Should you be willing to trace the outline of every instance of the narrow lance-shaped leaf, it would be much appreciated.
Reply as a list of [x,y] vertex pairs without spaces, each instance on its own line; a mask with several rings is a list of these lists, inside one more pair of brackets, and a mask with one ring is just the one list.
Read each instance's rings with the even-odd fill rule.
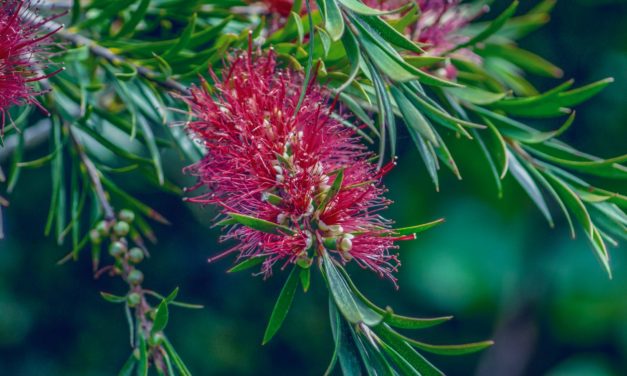
[[518,1],[514,0],[510,6],[493,21],[483,30],[466,42],[459,45],[453,51],[463,48],[474,45],[485,40],[491,36],[503,27],[508,20],[513,16],[518,6]]
[[339,310],[346,319],[352,323],[358,323],[362,322],[370,326],[376,325],[382,321],[383,317],[365,306],[359,301],[355,300],[355,297],[349,288],[344,278],[338,271],[329,255],[325,252],[323,258],[323,269],[333,298]]
[[280,293],[273,310],[265,332],[262,344],[268,343],[280,328],[289,311],[299,283],[299,276],[301,269],[298,265],[294,265]]
[[343,18],[339,7],[336,0],[321,0],[324,5],[324,14],[325,28],[333,41],[339,41],[344,32],[345,27]]
[[399,236],[415,234],[425,231],[445,222],[443,218],[428,223],[407,227],[395,229],[391,230],[393,234]]
[[241,271],[246,270],[260,264],[264,261],[265,257],[253,257],[247,259],[227,270],[228,273],[233,273]]
[[545,217],[551,226],[553,226],[553,220],[550,212],[542,194],[535,182],[526,170],[514,155],[514,154],[508,151],[509,170],[522,187],[527,193]]
[[233,213],[228,213],[229,216],[235,221],[240,224],[262,232],[273,234],[278,234],[285,233],[291,235],[295,235],[294,231],[285,226],[280,225],[272,222],[257,218],[241,214]]
[[168,302],[167,300],[162,300],[156,310],[155,314],[155,318],[153,322],[153,326],[150,333],[154,334],[163,330],[167,325],[169,319]]

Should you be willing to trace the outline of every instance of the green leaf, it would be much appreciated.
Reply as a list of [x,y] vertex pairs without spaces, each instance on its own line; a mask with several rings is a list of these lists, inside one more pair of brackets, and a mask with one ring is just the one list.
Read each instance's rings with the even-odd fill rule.
[[177,287],[164,299],[167,304],[169,304],[173,303],[177,296],[179,291],[179,288]]
[[438,141],[434,131],[430,125],[423,116],[407,97],[404,95],[402,91],[394,86],[390,86],[390,90],[407,126],[415,129],[420,135],[433,144],[437,146],[438,145]]
[[354,295],[349,288],[346,281],[339,272],[326,251],[323,257],[323,268],[333,298],[339,310],[346,319],[351,323],[356,324],[362,322],[369,326],[373,326],[378,324],[383,320],[383,316],[371,310],[358,300],[356,300]]
[[486,146],[491,152],[495,159],[495,163],[498,170],[498,176],[501,180],[506,176],[509,166],[509,159],[507,153],[507,146],[505,140],[499,131],[489,119],[482,117],[487,127],[487,132],[489,135],[489,142]]
[[477,51],[480,55],[487,56],[497,56],[527,71],[540,76],[557,78],[562,77],[563,71],[558,67],[541,57],[529,51],[517,47],[513,45],[489,44],[482,49],[478,49]]
[[534,176],[551,195],[558,204],[564,215],[567,220],[572,238],[574,239],[576,235],[574,225],[569,212],[565,204],[551,184],[548,181],[538,170],[529,165],[529,162],[527,162],[528,169]]
[[453,51],[470,46],[474,46],[474,45],[487,39],[501,29],[505,24],[514,14],[518,6],[518,1],[514,0],[510,6],[493,21],[483,30],[466,42],[461,44],[456,47]]
[[438,325],[451,319],[452,316],[429,318],[421,318],[409,317],[395,314],[391,308],[383,309],[377,306],[364,296],[357,288],[353,281],[349,277],[346,271],[340,267],[339,270],[344,277],[344,279],[352,291],[364,304],[375,312],[383,316],[383,321],[394,327],[409,329],[422,329]]
[[100,292],[101,297],[107,301],[113,303],[122,303],[126,302],[126,297],[122,296],[118,296],[108,293],[104,292]]
[[579,104],[584,102],[601,92],[605,87],[614,82],[614,78],[607,78],[563,93],[559,94],[559,100],[562,105],[566,107],[571,107]]
[[594,248],[597,255],[611,279],[612,274],[609,262],[609,255],[600,234],[592,222],[590,215],[582,201],[572,189],[560,179],[548,172],[543,172],[544,177],[551,183],[566,205],[582,225],[586,234],[590,240]]
[[375,63],[379,69],[394,81],[401,82],[411,81],[418,79],[426,84],[434,86],[455,87],[462,87],[458,84],[432,75],[414,67],[403,60],[401,56],[366,23],[353,18],[354,23],[362,32],[358,35],[358,39],[362,46],[364,51],[371,59]]
[[532,153],[552,162],[564,167],[589,174],[618,180],[623,180],[627,179],[627,166],[623,163],[627,163],[627,154],[609,159],[599,159],[586,161],[582,160],[573,160],[556,157],[550,154],[539,151],[532,147],[526,148]]
[[241,271],[246,270],[262,263],[265,259],[265,257],[251,257],[227,270],[227,273],[233,273]]
[[[386,126],[391,120],[390,128],[394,129],[396,125],[393,125],[394,119],[394,115],[392,112],[390,100],[384,83],[382,78],[370,59],[366,59],[364,62],[368,69],[367,70],[370,74],[371,79],[374,85],[378,112],[377,117],[379,129],[379,159],[378,166],[382,167],[385,151],[386,137]],[[396,140],[392,138],[391,142],[393,146],[395,146]]]
[[402,87],[406,96],[416,107],[421,109],[428,117],[446,127],[458,131],[467,137],[470,137],[469,133],[464,129],[464,126],[472,128],[478,128],[482,129],[486,126],[479,124],[456,118],[435,105],[434,103],[430,103],[423,95],[413,90],[411,86],[403,85]]
[[330,188],[326,193],[319,206],[318,207],[320,211],[324,211],[326,207],[338,194],[341,190],[344,176],[344,170],[342,169],[337,172],[337,173],[333,182]]
[[132,35],[141,21],[143,20],[146,13],[150,4],[151,0],[141,0],[141,1],[136,10],[132,14],[131,18],[125,22],[119,32],[115,36],[115,38],[118,38],[130,35]]
[[431,178],[434,184],[437,192],[439,188],[438,172],[439,166],[438,166],[435,153],[431,144],[427,144],[414,128],[407,127],[411,137],[415,144]]
[[166,337],[164,341],[164,346],[171,359],[173,360],[176,366],[183,376],[191,376],[192,374],[191,373],[182,360],[170,342]]
[[362,362],[369,376],[377,376],[382,375],[393,376],[394,372],[386,358],[381,353],[377,345],[372,342],[372,337],[368,335],[363,335],[360,333],[356,332],[355,328],[351,327],[350,329],[355,344],[361,356]]
[[454,96],[462,100],[475,104],[484,105],[496,102],[503,98],[505,95],[505,93],[496,93],[477,88],[471,87],[465,87],[463,88],[451,88],[445,89],[449,92]]
[[100,23],[104,23],[108,26],[110,26],[112,21],[118,13],[130,6],[130,5],[137,0],[120,0],[111,2],[103,9],[98,13],[96,17],[88,19],[75,26],[78,29],[85,29],[90,27],[95,26]]
[[304,292],[306,293],[309,290],[311,282],[311,268],[301,268],[301,271],[299,275],[301,284]]
[[346,321],[341,318],[336,306],[331,297],[329,299],[329,308],[332,333],[335,340],[336,346],[333,357],[330,364],[324,376],[330,375],[334,367],[337,360],[339,360],[343,375],[356,376],[362,376],[362,370],[361,363],[358,356],[359,352],[353,341],[349,325]]
[[363,16],[365,17],[358,17],[365,22],[384,39],[391,44],[406,50],[419,54],[424,54],[424,52],[417,44],[410,40],[403,34],[398,31],[385,21],[378,17],[371,17]]
[[321,0],[324,5],[324,14],[325,28],[329,35],[333,41],[339,41],[342,36],[344,32],[345,27],[343,18],[339,7],[335,0]]
[[366,5],[362,2],[358,0],[336,0],[345,7],[358,14],[372,16],[376,16],[397,13],[401,12],[408,6],[404,6],[394,10],[388,10],[386,11],[372,8]]
[[527,193],[545,217],[552,227],[554,224],[551,214],[545,201],[543,196],[535,182],[524,167],[522,165],[514,154],[508,151],[509,171],[511,171],[513,177],[518,181],[521,186]]
[[348,79],[336,90],[339,92],[341,92],[353,82],[357,76],[360,70],[361,60],[361,53],[359,45],[355,37],[352,33],[345,33],[341,39],[343,45],[347,56],[350,63],[351,69]]
[[233,213],[226,213],[234,220],[240,224],[259,231],[271,234],[279,235],[284,234],[293,235],[296,233],[287,227],[271,222],[261,219],[241,214]]
[[163,300],[157,308],[155,313],[155,317],[151,331],[153,335],[158,332],[161,332],[167,325],[169,317],[168,306],[168,300]]
[[391,348],[397,352],[399,356],[406,360],[409,364],[423,376],[443,376],[444,374],[429,362],[405,341],[404,339],[385,324],[380,324],[373,328],[375,333]]
[[408,361],[389,345],[379,339],[379,344],[385,352],[393,361],[396,367],[401,371],[403,375],[414,376],[422,376]]
[[137,363],[137,361],[134,355],[135,354],[131,354],[127,360],[122,367],[118,374],[118,376],[130,376],[132,375],[134,370]]
[[105,187],[112,193],[114,193],[120,197],[126,204],[148,217],[160,223],[168,225],[171,223],[167,219],[153,209],[128,194],[115,185],[114,183],[103,175],[101,175],[100,179],[104,187]]
[[276,302],[263,337],[262,346],[269,342],[278,331],[282,325],[282,324],[285,319],[290,308],[298,286],[301,269],[299,266],[295,265],[292,269],[282,289]]
[[411,345],[415,347],[431,353],[442,355],[452,356],[463,355],[481,351],[488,347],[492,346],[495,343],[491,340],[458,345],[434,345],[421,342],[402,336]]
[[139,343],[139,359],[137,365],[137,376],[148,376],[148,356],[146,340],[142,334],[140,334],[138,339]]
[[177,43],[165,52],[162,56],[163,59],[167,59],[172,58],[176,56],[189,45],[190,41],[195,29],[197,19],[197,15],[198,14],[194,13],[183,31],[178,39]]
[[337,362],[338,356],[340,349],[340,343],[341,335],[339,331],[342,325],[340,316],[331,297],[329,295],[329,312],[332,334],[334,341],[334,350],[331,359],[327,368],[323,376],[329,376],[334,369]]
[[440,224],[444,223],[444,219],[443,218],[427,223],[413,226],[396,229],[393,229],[392,232],[395,236],[399,236],[415,234],[420,233],[427,230],[432,228]]

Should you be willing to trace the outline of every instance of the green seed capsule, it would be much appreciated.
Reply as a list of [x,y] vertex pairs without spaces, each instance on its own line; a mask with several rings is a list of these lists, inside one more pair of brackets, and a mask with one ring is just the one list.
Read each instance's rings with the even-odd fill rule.
[[90,239],[93,245],[94,244],[100,244],[102,240],[100,234],[97,230],[93,229],[89,232]]
[[117,258],[121,257],[127,249],[126,245],[121,242],[117,241],[113,243],[112,243],[109,248],[109,254],[114,257]]
[[141,301],[141,296],[139,293],[133,292],[134,293],[130,293],[127,297],[127,302],[129,306],[130,307],[134,307],[138,305]]
[[133,285],[138,285],[142,283],[144,278],[143,273],[139,270],[135,269],[130,272],[128,276],[128,282]]
[[133,221],[135,217],[135,213],[133,211],[126,209],[124,209],[120,211],[119,215],[118,215],[120,220],[128,223],[134,222]]
[[124,222],[117,222],[114,227],[114,231],[116,235],[121,236],[126,236],[128,233],[130,229],[130,227],[128,223]]
[[136,264],[140,263],[143,259],[144,258],[144,254],[143,250],[137,247],[135,247],[129,250],[129,259],[132,263]]
[[109,228],[106,222],[107,221],[100,221],[96,226],[95,228],[98,233],[103,236],[107,236],[109,232]]

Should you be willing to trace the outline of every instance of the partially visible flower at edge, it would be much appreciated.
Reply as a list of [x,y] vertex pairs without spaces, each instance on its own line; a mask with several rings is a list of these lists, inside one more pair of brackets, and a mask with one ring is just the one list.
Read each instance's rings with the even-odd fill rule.
[[43,26],[60,15],[45,18],[41,18],[33,12],[33,2],[29,0],[5,0],[0,3],[0,130],[4,130],[7,119],[10,121],[9,108],[15,105],[34,105],[45,111],[35,97],[43,93],[34,87],[34,83],[58,73],[61,69],[49,74],[40,73],[50,65],[46,58],[47,43],[52,35],[62,28],[43,32]]
[[[309,86],[300,109],[294,114],[299,99],[303,78],[301,74],[277,68],[274,53],[256,56],[250,51],[246,54],[235,57],[223,71],[222,80],[214,76],[216,93],[215,100],[207,90],[195,87],[187,101],[195,120],[187,124],[187,129],[207,148],[207,155],[199,162],[187,168],[199,178],[195,188],[206,187],[208,192],[187,199],[192,202],[217,205],[222,210],[217,219],[227,218],[230,212],[271,222],[281,226],[275,233],[268,233],[238,224],[232,224],[221,241],[233,240],[238,243],[211,261],[236,252],[239,260],[263,256],[262,272],[268,277],[277,261],[284,267],[291,263],[310,265],[314,258],[327,251],[343,262],[354,260],[362,267],[370,269],[395,281],[394,273],[399,265],[394,241],[414,239],[414,236],[396,237],[390,230],[391,222],[378,214],[391,203],[382,196],[385,190],[380,181],[383,175],[392,168],[393,162],[379,170],[368,160],[373,156],[360,141],[353,130],[347,128],[330,115],[334,108],[324,90],[315,84]],[[343,176],[341,187],[336,193],[332,187],[338,176]]]
[[[480,57],[468,48],[462,48],[451,54],[457,47],[470,39],[466,36],[459,32],[476,18],[486,11],[488,7],[476,8],[463,4],[461,0],[364,0],[365,4],[377,9],[388,10],[398,9],[411,2],[415,2],[420,10],[420,14],[417,20],[408,26],[405,33],[408,38],[424,45],[423,48],[428,55],[435,56],[454,56],[480,63]],[[457,72],[452,64],[447,62],[444,66],[442,74],[448,78],[455,78]]]

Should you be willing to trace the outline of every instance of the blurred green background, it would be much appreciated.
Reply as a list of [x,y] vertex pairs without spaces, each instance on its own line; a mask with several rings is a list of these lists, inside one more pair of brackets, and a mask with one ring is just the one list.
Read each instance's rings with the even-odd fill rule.
[[[407,135],[401,135],[399,165],[385,180],[395,204],[386,214],[400,225],[409,225],[446,217],[446,223],[401,246],[400,291],[395,291],[392,284],[354,267],[349,268],[360,286],[376,303],[393,306],[396,312],[420,316],[453,314],[456,320],[415,334],[438,344],[495,338],[496,346],[482,353],[458,358],[430,357],[450,375],[580,375],[584,376],[627,375],[627,247],[611,249],[614,279],[609,281],[584,239],[570,240],[563,218],[552,230],[512,178],[506,178],[505,197],[499,200],[481,155],[471,144],[459,139],[452,147],[465,179],[459,181],[444,171],[441,192],[436,193]],[[153,257],[144,264],[146,287],[167,293],[179,285],[181,299],[206,306],[203,310],[172,309],[167,333],[195,375],[321,375],[333,351],[329,330],[326,292],[318,275],[309,293],[299,293],[282,330],[271,343],[261,348],[261,338],[274,302],[286,275],[279,272],[266,282],[247,273],[225,274],[231,262],[224,260],[208,265],[206,258],[219,252],[218,233],[207,226],[211,210],[185,206],[180,199],[137,186],[128,189],[171,219],[174,225],[157,227],[159,243],[151,248]],[[124,294],[124,284],[107,278],[93,280],[87,253],[79,262],[56,266],[56,261],[68,251],[42,235],[49,201],[49,169],[24,171],[4,218],[8,238],[0,242],[0,375],[115,375],[129,354],[128,331],[122,307],[102,301],[97,291]],[[627,136],[627,0],[561,0],[554,11],[552,22],[523,41],[523,46],[555,62],[581,85],[612,75],[617,81],[593,101],[579,108],[577,123],[563,138],[584,151],[607,157],[625,152]],[[180,175],[180,165],[171,165],[169,174],[183,186],[192,182]],[[534,80],[543,90],[557,84],[554,80]],[[508,2],[496,0],[497,9]],[[625,192],[625,185],[610,188]],[[524,9],[536,2],[523,2]]]

